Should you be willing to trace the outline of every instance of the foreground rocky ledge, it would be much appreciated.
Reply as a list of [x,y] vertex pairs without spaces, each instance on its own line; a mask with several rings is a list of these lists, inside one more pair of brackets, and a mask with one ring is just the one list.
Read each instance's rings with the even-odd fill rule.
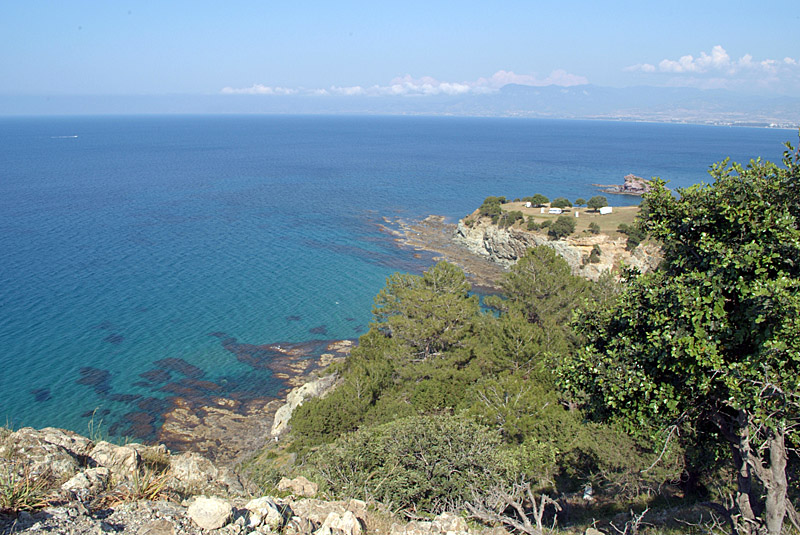
[[366,532],[400,535],[427,535],[468,533],[469,529],[463,518],[450,514],[443,514],[430,521],[400,522],[379,506],[370,506],[360,500],[330,501],[316,499],[317,486],[303,477],[281,480],[276,489],[282,497],[266,496],[234,470],[218,466],[198,453],[171,454],[164,445],[148,446],[136,443],[117,445],[102,441],[96,442],[70,431],[53,428],[40,429],[24,428],[0,437],[0,475],[3,481],[49,481],[42,493],[42,508],[17,507],[0,512],[0,533],[117,533],[153,535],[220,533],[228,534],[283,533],[290,535],[360,535]]

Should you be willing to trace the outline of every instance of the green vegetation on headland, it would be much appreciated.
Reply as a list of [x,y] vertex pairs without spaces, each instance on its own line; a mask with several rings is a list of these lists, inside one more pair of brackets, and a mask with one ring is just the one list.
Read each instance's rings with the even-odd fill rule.
[[[659,180],[645,197],[647,207],[625,231],[636,240],[646,233],[661,242],[666,258],[655,273],[627,272],[619,282],[609,275],[594,283],[572,275],[567,264],[548,247],[530,249],[503,281],[503,295],[484,298],[484,312],[461,270],[442,261],[421,276],[394,274],[375,299],[374,320],[348,359],[334,370],[341,384],[326,397],[305,402],[292,416],[291,448],[303,461],[301,469],[334,495],[376,499],[414,515],[461,509],[477,520],[502,522],[521,531],[541,533],[541,510],[551,502],[530,500],[543,495],[558,501],[545,517],[564,527],[585,525],[588,519],[630,510],[667,509],[659,518],[679,521],[683,531],[731,530],[741,534],[778,534],[790,521],[797,524],[800,399],[800,156],[789,147],[782,166],[755,160],[746,167],[724,163],[712,167],[713,184],[680,190],[678,199]],[[499,220],[506,211],[503,198],[486,199],[480,214]]]

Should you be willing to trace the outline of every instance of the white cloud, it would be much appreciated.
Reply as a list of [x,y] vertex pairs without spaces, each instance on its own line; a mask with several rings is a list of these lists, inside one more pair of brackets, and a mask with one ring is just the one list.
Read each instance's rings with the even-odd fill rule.
[[537,86],[555,85],[564,87],[587,84],[589,80],[584,76],[573,74],[561,69],[557,69],[542,79],[533,74],[518,74],[512,71],[501,70],[488,77],[481,77],[476,80],[459,82],[441,81],[429,76],[417,78],[407,75],[392,79],[388,85],[376,85],[368,87],[356,86],[332,86],[328,88],[308,89],[294,89],[257,84],[246,88],[225,87],[220,92],[224,94],[273,95],[354,96],[418,96],[480,94],[495,92],[504,86],[510,84]]
[[298,90],[289,88],[265,86],[261,84],[254,84],[253,86],[245,88],[238,88],[226,87],[221,90],[221,93],[226,94],[237,94],[260,95],[292,95],[298,93]]
[[624,71],[633,72],[637,71],[649,73],[657,72],[677,74],[688,73],[702,74],[709,73],[720,73],[730,75],[735,75],[749,69],[757,69],[763,71],[772,72],[782,64],[788,66],[794,66],[798,64],[793,58],[787,57],[780,61],[772,59],[766,59],[759,61],[754,61],[752,55],[746,54],[734,61],[721,45],[716,45],[712,49],[710,54],[703,51],[696,58],[691,54],[682,56],[676,60],[667,58],[658,62],[657,67],[648,63],[637,64],[625,67]]
[[677,59],[665,58],[656,64],[642,63],[625,67],[623,71],[645,73],[651,75],[670,75],[661,82],[671,86],[689,86],[707,89],[714,88],[724,88],[728,89],[745,88],[749,89],[756,88],[769,91],[790,92],[800,89],[800,61],[789,56],[779,60],[769,58],[757,60],[750,54],[745,54],[734,60],[721,45],[715,45],[709,53],[701,52],[699,56],[685,55]]

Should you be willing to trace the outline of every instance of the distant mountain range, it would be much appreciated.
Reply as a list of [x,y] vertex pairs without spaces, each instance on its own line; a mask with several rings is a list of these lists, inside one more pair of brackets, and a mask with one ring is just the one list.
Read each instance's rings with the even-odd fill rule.
[[584,85],[568,87],[554,86],[537,87],[509,84],[495,92],[482,94],[394,96],[230,95],[86,96],[0,96],[0,115],[123,114],[156,113],[160,114],[249,113],[314,114],[396,114],[593,119],[784,127],[795,128],[800,125],[800,98],[785,96],[764,97],[721,90],[703,90],[691,88],[638,87],[618,88]]

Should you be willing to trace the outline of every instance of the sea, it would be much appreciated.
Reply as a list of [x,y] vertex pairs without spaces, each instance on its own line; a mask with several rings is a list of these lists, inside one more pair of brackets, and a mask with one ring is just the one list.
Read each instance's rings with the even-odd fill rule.
[[[664,178],[675,189],[709,181],[708,166],[727,157],[742,163],[759,156],[780,161],[786,140],[796,142],[797,132],[787,130],[618,122],[483,118],[381,116],[72,116],[0,118],[0,417],[8,426],[58,426],[84,433],[100,419],[112,437],[138,433],[125,422],[148,420],[138,438],[152,439],[162,415],[177,397],[225,396],[245,400],[274,396],[286,386],[264,362],[279,355],[264,348],[281,345],[304,348],[317,355],[329,340],[355,339],[369,328],[373,298],[393,271],[420,273],[434,260],[401,246],[384,226],[399,219],[413,221],[435,213],[454,222],[473,211],[488,195],[589,198],[600,193],[593,184],[620,184],[626,174]],[[607,195],[612,206],[638,204],[637,197]],[[238,358],[236,347],[260,348],[255,360]]]

